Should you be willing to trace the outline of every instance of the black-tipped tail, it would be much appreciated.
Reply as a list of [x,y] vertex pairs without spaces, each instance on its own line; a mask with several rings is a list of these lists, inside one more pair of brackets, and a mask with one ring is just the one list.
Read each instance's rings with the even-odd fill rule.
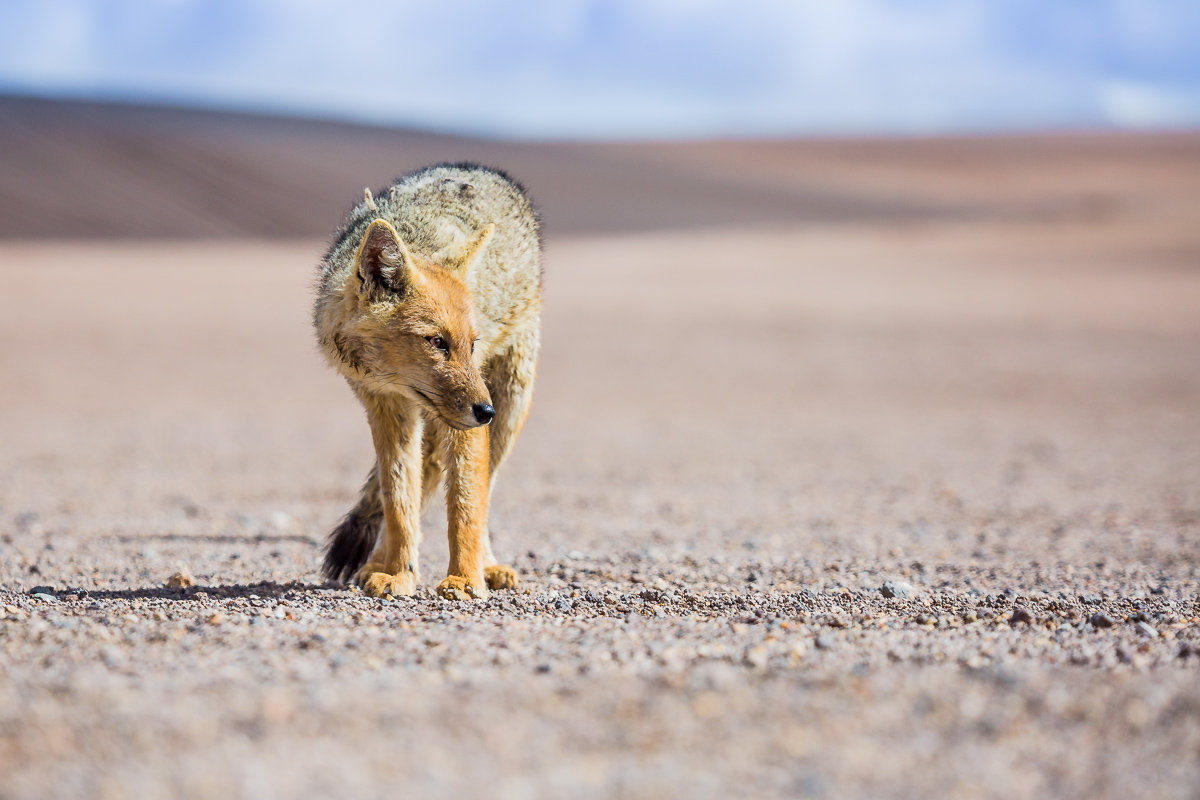
[[322,572],[327,579],[348,582],[354,579],[359,571],[367,562],[377,543],[383,521],[383,510],[379,492],[378,469],[373,467],[367,477],[356,505],[331,533],[327,544]]
[[351,511],[331,533],[327,544],[322,572],[327,579],[348,582],[354,578],[362,566],[366,564],[377,542],[380,530],[381,518],[373,516],[365,517],[360,515],[355,511]]

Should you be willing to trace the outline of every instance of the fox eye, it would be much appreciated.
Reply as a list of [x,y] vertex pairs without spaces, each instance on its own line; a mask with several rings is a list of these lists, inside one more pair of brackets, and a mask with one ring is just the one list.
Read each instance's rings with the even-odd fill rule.
[[427,337],[427,340],[432,346],[441,351],[448,354],[450,349],[448,344],[444,338],[440,336],[435,336],[431,337]]

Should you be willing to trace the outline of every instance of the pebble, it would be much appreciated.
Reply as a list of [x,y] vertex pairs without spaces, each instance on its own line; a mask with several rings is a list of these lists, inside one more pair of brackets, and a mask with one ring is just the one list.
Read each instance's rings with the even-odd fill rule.
[[33,598],[41,600],[45,602],[50,602],[54,603],[58,602],[58,598],[55,595],[44,592],[36,592],[31,595]]
[[1088,621],[1091,626],[1095,628],[1112,628],[1115,624],[1113,618],[1102,612],[1098,612],[1090,616]]
[[117,668],[121,667],[127,663],[127,658],[117,647],[110,646],[104,648],[102,652],[102,660],[109,668]]
[[823,634],[816,637],[814,643],[818,649],[831,649],[834,645],[834,638]]
[[1143,621],[1140,621],[1136,623],[1135,627],[1139,633],[1149,638],[1156,638],[1160,635],[1155,628]]
[[1028,625],[1034,623],[1034,617],[1025,607],[1016,607],[1012,613],[1010,620],[1010,624],[1014,624],[1023,623]]
[[753,667],[758,668],[765,667],[768,661],[768,655],[766,646],[759,645],[750,648],[746,651],[745,658],[746,663]]
[[46,595],[54,595],[55,591],[52,586],[40,585],[34,587],[29,590],[28,594],[32,596],[45,594]]
[[286,512],[278,510],[271,512],[268,516],[268,521],[273,528],[280,531],[290,529],[293,524],[293,518]]
[[196,585],[195,580],[187,569],[183,568],[170,576],[166,581],[165,585],[169,588],[189,588]]
[[883,584],[879,589],[880,594],[886,598],[893,598],[905,600],[915,596],[916,590],[909,582],[902,581],[887,580]]

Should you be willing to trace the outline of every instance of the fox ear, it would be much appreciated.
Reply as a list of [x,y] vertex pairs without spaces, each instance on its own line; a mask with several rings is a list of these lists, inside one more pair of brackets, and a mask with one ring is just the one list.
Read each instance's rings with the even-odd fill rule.
[[376,219],[369,225],[356,254],[357,274],[364,291],[371,291],[377,288],[400,293],[410,280],[412,264],[410,255],[395,229],[386,220]]
[[451,265],[452,269],[464,276],[470,272],[479,258],[485,250],[496,229],[495,223],[489,223],[475,238],[466,245],[461,255]]

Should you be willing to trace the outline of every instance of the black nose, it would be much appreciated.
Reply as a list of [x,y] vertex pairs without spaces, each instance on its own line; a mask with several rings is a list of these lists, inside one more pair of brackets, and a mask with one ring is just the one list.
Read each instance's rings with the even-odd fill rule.
[[495,410],[490,404],[484,403],[478,403],[473,406],[473,413],[476,420],[482,425],[489,423],[495,416]]

